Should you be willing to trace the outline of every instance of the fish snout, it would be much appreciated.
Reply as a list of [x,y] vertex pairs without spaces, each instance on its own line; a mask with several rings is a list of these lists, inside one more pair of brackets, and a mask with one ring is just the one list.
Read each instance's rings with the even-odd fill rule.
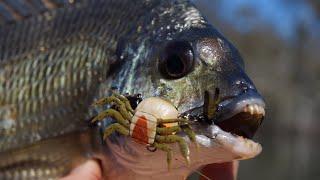
[[203,111],[204,115],[204,119],[209,123],[213,123],[215,124],[225,131],[242,136],[248,138],[252,138],[260,126],[265,116],[265,103],[263,99],[259,93],[255,89],[251,88],[247,88],[241,93],[236,96],[230,96],[220,97],[218,87],[213,91],[206,91],[205,93]]

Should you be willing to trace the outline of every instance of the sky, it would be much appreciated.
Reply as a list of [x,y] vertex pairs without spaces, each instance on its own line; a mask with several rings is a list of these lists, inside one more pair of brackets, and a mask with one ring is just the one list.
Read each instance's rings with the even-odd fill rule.
[[[249,31],[261,22],[271,27],[277,33],[282,37],[286,39],[291,39],[295,37],[296,29],[298,24],[303,23],[310,33],[320,33],[320,20],[315,18],[316,17],[311,7],[303,0],[236,0],[228,1],[224,0],[220,0],[214,4],[220,6],[214,10],[218,10],[218,15],[222,18],[227,21],[240,31],[245,32]],[[217,0],[193,0],[196,1],[204,1],[209,7],[212,2]],[[239,16],[239,14],[248,13],[254,16]]]

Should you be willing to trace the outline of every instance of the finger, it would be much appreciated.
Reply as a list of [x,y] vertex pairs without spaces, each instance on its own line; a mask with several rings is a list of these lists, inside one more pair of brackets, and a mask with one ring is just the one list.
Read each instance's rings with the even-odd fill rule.
[[[233,180],[237,179],[237,175],[239,164],[239,162],[238,161],[234,161],[232,162],[211,164],[204,167],[201,171],[202,173],[211,179],[218,180]],[[200,178],[203,179],[205,178]]]
[[60,179],[61,180],[76,180],[80,179],[93,180],[101,180],[102,178],[102,173],[98,163],[97,162],[93,160],[90,160],[83,164],[71,171],[71,173],[65,177]]

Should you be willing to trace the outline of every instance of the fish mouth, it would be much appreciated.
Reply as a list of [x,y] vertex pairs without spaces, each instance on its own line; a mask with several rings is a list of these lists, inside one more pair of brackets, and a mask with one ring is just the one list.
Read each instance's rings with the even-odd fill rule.
[[[209,125],[215,125],[225,131],[234,135],[241,136],[245,138],[252,139],[254,135],[260,126],[264,119],[265,115],[265,103],[263,99],[260,94],[256,91],[251,89],[237,96],[229,97],[225,97],[221,98],[214,108],[214,115],[208,116],[208,108],[213,108],[205,102],[202,106],[196,107],[186,111],[179,115],[189,120],[190,124],[201,131]],[[132,107],[135,109],[142,100],[141,94],[137,94],[132,96],[126,96],[129,100]],[[217,90],[214,94],[206,93],[204,98],[206,102],[209,99],[217,99]],[[208,135],[209,139],[212,135]]]
[[[260,125],[265,115],[265,109],[264,111],[265,104],[261,96],[257,92],[253,91],[244,93],[236,97],[224,98],[218,103],[213,116],[209,118],[206,115],[206,108],[207,104],[205,103],[201,106],[188,110],[180,114],[180,117],[188,119],[188,123],[185,125],[190,125],[195,135],[196,142],[204,148],[198,149],[197,147],[193,146],[198,151],[197,155],[190,155],[195,158],[194,160],[197,165],[197,157],[203,156],[206,160],[200,159],[198,163],[203,164],[227,162],[234,160],[242,160],[252,158],[258,155],[263,150],[260,144],[251,140],[254,134]],[[133,96],[127,96],[132,107],[135,108],[142,100],[141,95],[137,95]],[[192,145],[191,140],[185,132],[178,132],[177,135],[183,138]]]
[[[263,99],[255,90],[251,90],[235,97],[231,97],[223,98],[217,105],[213,116],[208,117],[206,110],[208,105],[205,102],[202,106],[194,108],[185,112],[181,114],[184,117],[188,118],[190,122],[195,122],[205,124],[213,124],[217,126],[223,130],[232,134],[246,138],[252,139],[254,135],[260,126],[265,116],[265,104]],[[209,94],[205,99],[214,96]]]

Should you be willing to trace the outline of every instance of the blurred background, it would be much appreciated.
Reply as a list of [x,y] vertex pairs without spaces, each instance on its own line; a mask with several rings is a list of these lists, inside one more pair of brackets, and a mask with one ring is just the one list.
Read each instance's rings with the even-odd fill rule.
[[320,0],[235,0],[231,1],[219,0],[193,0],[211,23],[237,47],[246,63],[246,70],[258,89],[265,98],[267,105],[267,116],[255,139],[263,145],[263,153],[254,159],[240,162],[239,179],[320,179],[320,130],[320,8]]

